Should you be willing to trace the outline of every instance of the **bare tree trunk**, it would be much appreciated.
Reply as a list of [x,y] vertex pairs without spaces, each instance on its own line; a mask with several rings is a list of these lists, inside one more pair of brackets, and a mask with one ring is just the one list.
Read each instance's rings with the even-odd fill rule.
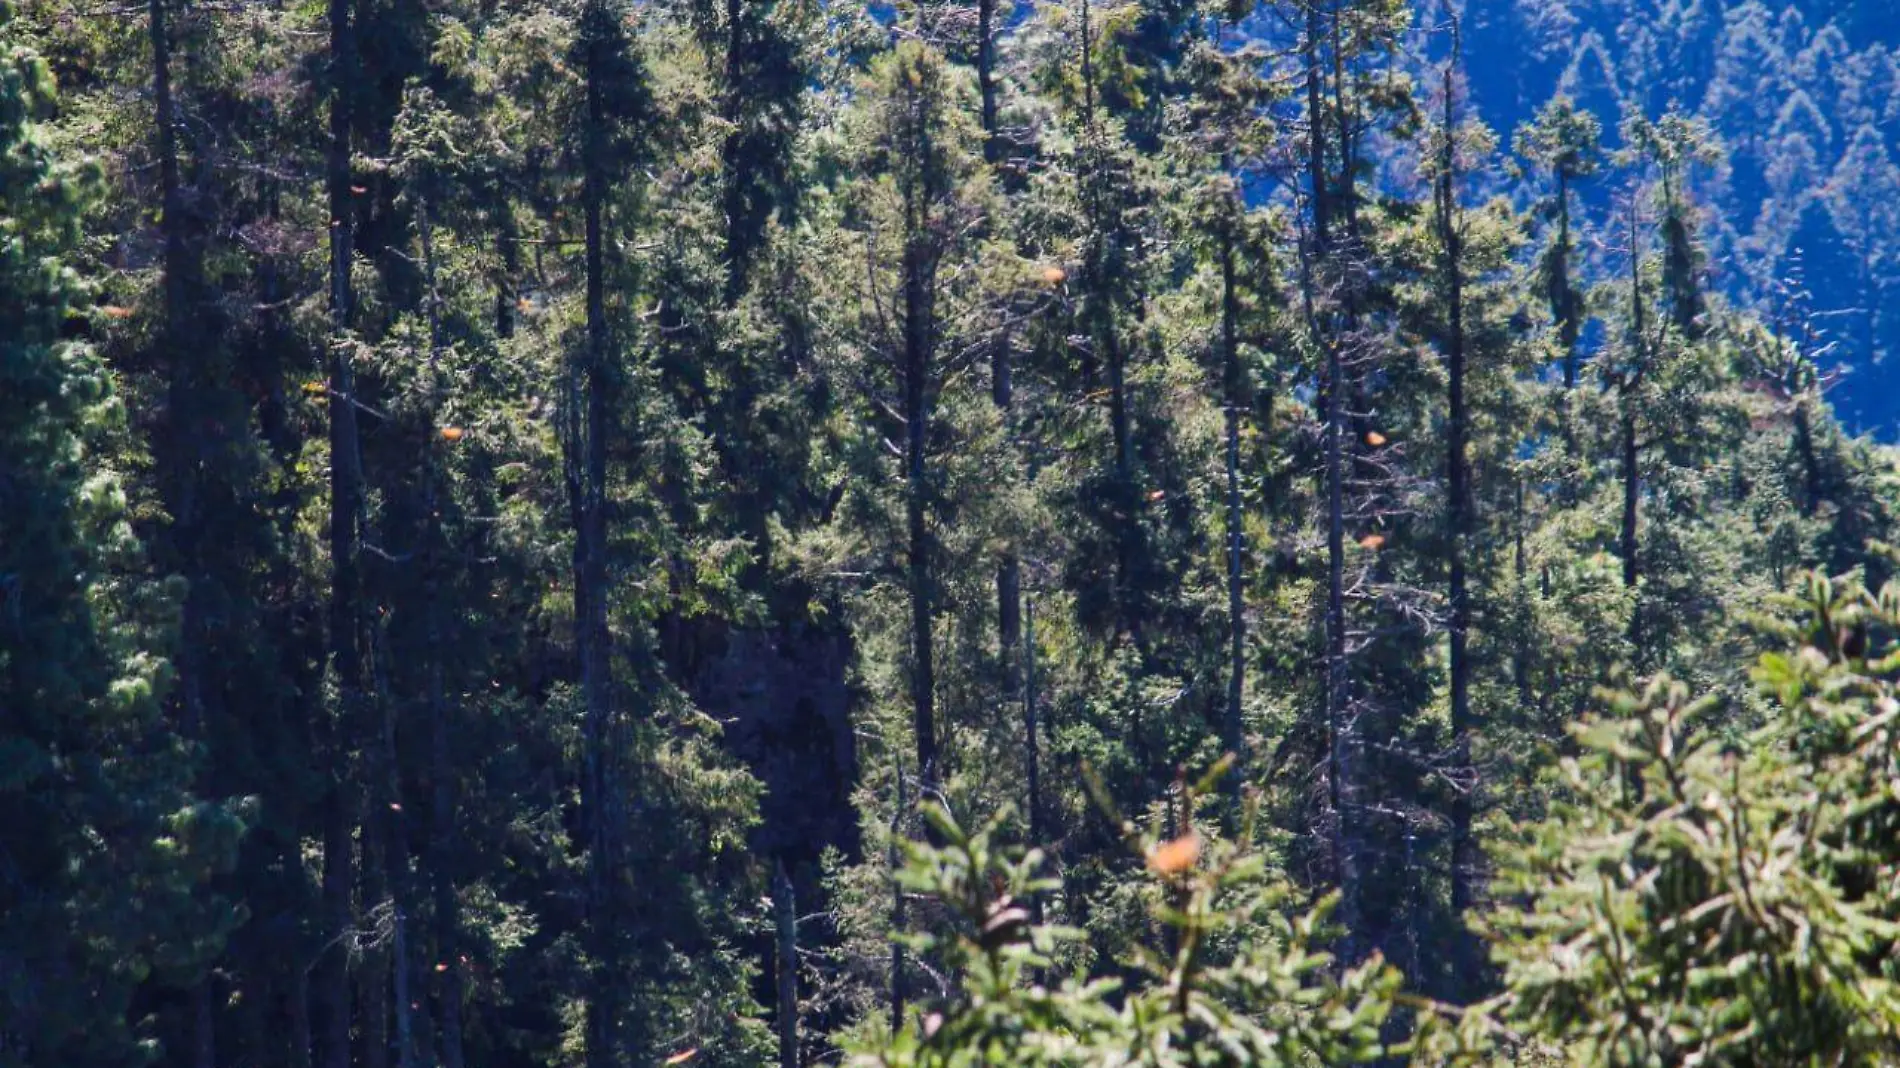
[[[1515,486],[1514,543],[1514,574],[1520,601],[1527,603],[1529,598],[1526,542],[1525,485],[1521,472],[1517,477]],[[1520,625],[1513,656],[1513,676],[1523,710],[1529,711],[1535,707],[1530,678],[1531,637],[1527,619]]]
[[985,135],[984,152],[986,161],[993,165],[1001,162],[1003,148],[998,127],[998,108],[995,78],[995,19],[997,0],[978,0],[977,17],[977,76],[981,105],[981,123]]
[[193,1068],[216,1068],[216,1040],[213,989],[213,980],[209,975],[198,981],[192,992],[193,1014]]
[[1558,173],[1558,243],[1556,253],[1557,262],[1551,270],[1550,301],[1563,346],[1563,369],[1565,390],[1575,389],[1579,374],[1577,344],[1581,331],[1569,286],[1570,226],[1570,202],[1568,172],[1560,167]]
[[1801,503],[1802,514],[1810,517],[1816,514],[1822,495],[1820,470],[1813,437],[1810,410],[1811,394],[1803,387],[1801,392],[1796,395],[1793,407],[1793,417],[1797,451],[1801,461],[1804,478],[1804,491]]
[[[1639,447],[1632,398],[1624,397],[1623,402],[1625,410],[1620,419],[1620,443],[1621,477],[1623,492],[1622,520],[1619,541],[1619,551],[1622,558],[1622,578],[1624,586],[1633,589],[1638,583],[1638,534],[1640,481],[1639,470]],[[1633,616],[1632,633],[1634,638],[1636,625]]]
[[[1025,681],[1023,693],[1026,749],[1026,792],[1028,839],[1031,847],[1046,848],[1048,844],[1046,829],[1043,825],[1040,773],[1041,758],[1036,685],[1036,664],[1037,654],[1034,635],[1034,604],[1032,600],[1025,603],[1024,622]],[[1031,898],[1032,920],[1039,925],[1043,918],[1041,893],[1036,893]]]
[[1311,193],[1315,245],[1324,254],[1330,247],[1331,191],[1326,169],[1326,144],[1323,75],[1320,52],[1322,31],[1320,7],[1317,0],[1308,0],[1302,43],[1308,136],[1307,168]]
[[1332,268],[1332,191],[1326,163],[1326,112],[1321,44],[1325,30],[1317,2],[1308,4],[1302,44],[1308,132],[1307,163],[1312,202],[1313,240],[1302,288],[1309,327],[1325,356],[1324,396],[1327,575],[1325,622],[1325,723],[1327,734],[1327,790],[1332,819],[1332,845],[1340,884],[1341,960],[1350,963],[1358,959],[1359,915],[1358,845],[1354,828],[1353,740],[1349,706],[1344,594],[1344,457],[1345,445],[1344,370],[1339,338],[1328,335],[1317,308],[1319,279]]
[[171,563],[182,571],[189,584],[183,610],[181,639],[174,657],[179,673],[183,734],[198,741],[204,726],[203,686],[198,659],[202,642],[202,578],[198,564],[198,467],[201,460],[200,420],[194,415],[196,383],[192,364],[197,357],[186,334],[193,317],[192,301],[197,273],[193,245],[186,233],[188,213],[184,202],[176,136],[178,120],[171,82],[171,44],[165,0],[149,0],[148,26],[153,63],[153,88],[161,187],[164,321],[161,334],[168,371],[168,407],[173,439],[167,474],[172,527],[167,539],[173,550]]
[[[1641,237],[1638,230],[1638,209],[1634,200],[1629,205],[1630,285],[1632,335],[1630,341],[1637,367],[1622,378],[1619,389],[1621,474],[1623,494],[1622,520],[1619,540],[1623,585],[1634,592],[1639,580],[1638,535],[1640,492],[1640,448],[1636,409],[1637,401],[1636,390],[1648,369],[1647,317],[1641,282]],[[1628,631],[1633,650],[1640,652],[1641,607],[1639,603],[1633,606]]]
[[580,657],[585,714],[583,743],[585,768],[582,798],[589,848],[586,894],[589,946],[594,959],[586,1009],[586,1061],[588,1068],[612,1068],[619,1063],[620,987],[617,920],[610,880],[617,861],[614,819],[610,813],[612,685],[606,562],[607,377],[610,354],[609,324],[606,317],[603,213],[610,179],[605,152],[607,122],[601,81],[605,73],[609,13],[591,5],[585,15],[586,97],[583,136],[583,208],[585,217],[586,369],[584,426],[579,431],[581,480],[576,538],[575,601],[576,644]]
[[1327,497],[1326,718],[1329,739],[1328,760],[1328,791],[1335,824],[1335,849],[1342,896],[1340,922],[1344,932],[1342,961],[1356,963],[1359,891],[1357,846],[1352,807],[1357,803],[1353,783],[1353,726],[1349,718],[1344,599],[1344,571],[1343,464],[1344,442],[1343,367],[1337,338],[1322,339],[1326,349],[1326,489]]
[[286,1010],[290,1024],[289,1045],[287,1063],[293,1068],[310,1068],[313,1042],[309,1006],[309,971],[301,967],[294,969],[292,989],[286,998]]
[[[1463,233],[1458,211],[1454,64],[1460,59],[1456,15],[1452,15],[1453,54],[1443,70],[1443,141],[1436,194],[1437,220],[1442,249],[1447,320],[1446,357],[1448,380],[1447,459],[1449,562],[1450,717],[1457,777],[1450,807],[1452,845],[1451,907],[1461,920],[1475,905],[1480,862],[1472,827],[1472,794],[1476,789],[1471,753],[1470,661],[1468,647],[1470,612],[1466,557],[1471,548],[1472,504],[1467,452],[1469,418],[1465,391],[1466,345],[1464,318]],[[1462,985],[1471,983],[1479,963],[1470,938],[1460,931],[1457,941],[1457,975]]]
[[[199,496],[203,443],[198,410],[199,389],[195,363],[200,357],[188,334],[198,273],[197,252],[186,230],[191,224],[184,202],[176,136],[178,120],[171,82],[171,44],[165,0],[148,0],[148,23],[160,182],[164,318],[161,336],[168,375],[168,420],[171,439],[163,471],[166,503],[173,520],[164,540],[169,548],[165,562],[179,571],[188,582],[174,658],[179,680],[180,733],[193,744],[203,743],[206,730],[203,669],[205,577],[202,564]],[[216,1060],[215,1019],[210,973],[197,978],[190,995],[193,1007],[192,1042],[194,1068],[214,1068]]]
[[[353,221],[350,199],[352,122],[349,86],[357,75],[354,36],[348,0],[329,0],[330,64],[330,138],[327,173],[330,220],[330,415],[331,489],[329,538],[333,573],[330,610],[331,655],[339,689],[339,707],[333,723],[329,761],[332,780],[324,808],[324,864],[322,892],[329,935],[339,936],[353,926],[352,792],[349,768],[362,697],[363,673],[359,632],[357,539],[362,497],[356,390],[349,336],[354,296],[351,282]],[[319,984],[326,1010],[323,1068],[349,1068],[351,1059],[351,1005],[347,949],[340,944],[329,949]]]
[[[1006,695],[1015,693],[1017,685],[1022,620],[1021,577],[1020,557],[1012,545],[1005,553],[996,575],[1000,653],[1003,664],[1003,684]],[[1007,424],[1013,401],[1013,376],[1011,340],[1006,331],[992,341],[992,398]],[[986,8],[994,0],[982,0]]]
[[[440,467],[435,458],[437,432],[434,424],[440,409],[439,357],[443,347],[441,308],[430,201],[424,196],[418,210],[419,231],[428,288],[430,336],[430,425],[425,428],[429,451],[424,473],[425,542],[423,547],[425,634],[428,662],[427,702],[430,732],[431,821],[427,846],[436,963],[438,1020],[443,1068],[464,1068],[461,1020],[462,964],[459,958],[458,908],[451,871],[455,817],[455,772],[449,748],[449,713],[443,661],[447,646],[441,591]],[[421,990],[398,992],[401,1004],[422,996]],[[504,273],[512,282],[511,266]]]
[[[442,1068],[465,1068],[462,1025],[463,973],[459,929],[459,908],[450,866],[453,853],[452,837],[455,818],[454,771],[449,758],[447,706],[442,697],[440,673],[432,670],[431,753],[433,792],[431,839],[431,870],[438,1005]],[[431,643],[439,641],[439,622],[432,623]]]
[[1134,566],[1134,525],[1139,505],[1133,481],[1132,438],[1126,380],[1126,351],[1118,332],[1117,305],[1106,250],[1115,239],[1095,185],[1102,150],[1102,134],[1095,121],[1096,90],[1093,57],[1092,9],[1089,0],[1082,0],[1080,24],[1080,46],[1083,89],[1083,119],[1086,162],[1077,175],[1089,228],[1084,314],[1091,343],[1084,370],[1092,383],[1094,353],[1099,350],[1106,362],[1109,379],[1115,518],[1116,561],[1113,586],[1116,628],[1125,631],[1136,629],[1139,621],[1132,618],[1130,599]]
[[895,770],[896,796],[890,824],[887,863],[891,875],[892,903],[891,920],[893,935],[890,948],[889,1001],[889,1021],[891,1033],[895,1034],[902,1028],[906,1010],[907,994],[905,948],[899,938],[904,933],[907,921],[903,890],[896,877],[901,862],[898,844],[906,812],[905,781],[903,767],[900,760]]
[[800,1060],[798,1047],[797,942],[797,924],[794,888],[781,858],[776,860],[772,886],[774,916],[778,948],[776,965],[777,1025],[779,1044],[779,1068],[798,1068]]
[[[407,931],[406,894],[398,894],[394,923],[392,949],[394,966],[393,987],[396,1061],[398,1068],[413,1068],[416,1062],[415,1030],[413,1025],[414,993],[411,980],[411,952]],[[398,877],[406,883],[407,877],[405,872]]]
[[504,193],[498,212],[497,248],[499,265],[495,278],[494,316],[496,336],[503,339],[513,338],[518,316],[520,298],[517,283],[520,273],[519,237],[512,212],[512,207]]
[[[1226,710],[1223,724],[1224,744],[1229,752],[1241,757],[1244,747],[1242,714],[1245,680],[1245,636],[1242,514],[1240,480],[1240,423],[1242,406],[1245,402],[1239,356],[1237,284],[1234,239],[1231,228],[1224,228],[1221,236],[1223,377],[1225,389],[1226,480],[1228,543],[1229,672]],[[1229,790],[1237,795],[1242,774],[1237,773],[1229,776]]]
[[383,758],[378,744],[366,741],[366,805],[360,829],[361,838],[359,899],[368,925],[378,932],[374,943],[366,949],[357,971],[359,1062],[363,1068],[389,1068],[389,988],[392,969],[392,947],[382,935],[380,910],[390,905],[390,882],[387,871],[388,821],[383,800]]
[[[908,581],[912,623],[912,654],[911,687],[919,778],[926,796],[932,791],[940,773],[934,710],[933,592],[927,515],[929,490],[926,452],[930,417],[929,386],[935,338],[933,281],[931,277],[928,193],[912,182],[905,187],[905,242],[902,271],[904,309],[903,342],[904,395]],[[930,131],[919,126],[924,156],[931,154]]]

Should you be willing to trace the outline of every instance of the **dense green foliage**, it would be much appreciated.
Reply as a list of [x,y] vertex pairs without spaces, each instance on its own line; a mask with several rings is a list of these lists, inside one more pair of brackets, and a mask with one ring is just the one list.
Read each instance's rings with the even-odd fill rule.
[[[1740,160],[1793,190],[1821,172],[1793,141],[1754,144],[1734,59],[1704,102],[1566,88],[1502,134],[1484,124],[1489,7],[1360,0],[830,6],[804,0],[327,0],[295,4],[150,0],[106,13],[72,0],[0,0],[0,1064],[508,1068],[561,1065],[1872,1064],[1900,1060],[1893,726],[1900,675],[1896,453],[1844,429],[1829,399],[1839,311],[1779,274],[1788,225],[1739,229]],[[1895,254],[1880,133],[1856,135],[1815,195],[1869,279]],[[1817,115],[1873,130],[1870,82],[1842,77]],[[1514,15],[1589,32],[1581,3],[1524,1]],[[1842,72],[1880,56],[1833,48]],[[1728,3],[1730,28],[1768,17]]]

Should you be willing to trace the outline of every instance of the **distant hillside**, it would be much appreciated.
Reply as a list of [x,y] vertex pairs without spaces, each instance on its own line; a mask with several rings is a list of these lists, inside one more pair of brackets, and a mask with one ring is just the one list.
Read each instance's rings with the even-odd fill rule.
[[1846,423],[1892,438],[1900,425],[1900,314],[1891,299],[1900,283],[1900,120],[1900,11],[1891,0],[1464,0],[1472,90],[1491,125],[1508,134],[1554,93],[1565,92],[1598,112],[1612,141],[1618,112],[1632,106],[1654,115],[1674,102],[1707,118],[1728,146],[1727,163],[1699,180],[1701,196],[1714,210],[1705,230],[1717,279],[1734,297],[1814,330],[1830,361],[1848,371],[1832,395]]

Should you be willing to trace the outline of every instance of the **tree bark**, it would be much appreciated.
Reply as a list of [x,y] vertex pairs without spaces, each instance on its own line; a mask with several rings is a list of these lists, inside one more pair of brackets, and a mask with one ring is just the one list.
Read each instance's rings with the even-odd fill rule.
[[1326,718],[1328,730],[1328,790],[1335,823],[1335,846],[1342,898],[1340,922],[1344,933],[1343,960],[1355,964],[1359,897],[1357,844],[1354,832],[1353,744],[1348,704],[1344,593],[1343,455],[1344,451],[1343,368],[1337,339],[1323,339],[1326,351],[1326,404],[1327,584],[1326,621]]
[[[1479,861],[1477,845],[1472,833],[1474,774],[1471,753],[1470,655],[1468,648],[1470,609],[1466,559],[1471,547],[1472,503],[1467,452],[1469,425],[1465,387],[1466,369],[1463,239],[1457,204],[1455,86],[1453,65],[1459,51],[1454,43],[1454,54],[1443,70],[1443,141],[1437,190],[1437,218],[1442,249],[1447,321],[1446,358],[1448,377],[1447,456],[1449,572],[1448,576],[1450,712],[1456,770],[1463,781],[1455,784],[1450,808],[1452,842],[1451,907],[1460,920],[1475,906]],[[1458,975],[1462,985],[1470,984],[1478,964],[1470,939],[1461,932],[1458,938]]]
[[586,1061],[588,1068],[610,1068],[619,1063],[619,1015],[621,1011],[618,941],[611,877],[617,863],[615,820],[610,810],[612,689],[606,558],[607,395],[610,336],[605,304],[605,241],[603,217],[608,192],[607,121],[601,83],[608,60],[604,24],[613,16],[592,5],[585,15],[585,127],[582,133],[585,249],[586,378],[583,425],[579,432],[581,480],[575,554],[575,621],[585,712],[583,745],[585,766],[582,797],[589,851],[586,893],[589,943],[593,962],[586,1008]]
[[[424,428],[428,458],[424,470],[424,502],[425,530],[422,554],[430,743],[431,818],[427,848],[435,955],[437,1015],[443,1068],[464,1068],[461,1016],[462,988],[458,905],[451,871],[455,817],[455,772],[449,744],[450,718],[443,659],[448,647],[441,592],[443,534],[440,519],[440,467],[436,459],[440,397],[439,359],[443,346],[440,293],[429,199],[422,197],[417,219],[428,289],[431,348],[429,357],[431,398],[429,423]],[[420,990],[398,997],[403,1002],[423,994]],[[512,267],[505,274],[512,280]]]
[[1804,389],[1794,397],[1793,418],[1797,450],[1801,460],[1804,479],[1804,490],[1801,503],[1802,514],[1811,517],[1817,513],[1822,494],[1820,469],[1813,436],[1810,409],[1810,393]]
[[1308,135],[1307,170],[1311,191],[1314,238],[1317,248],[1323,251],[1330,247],[1331,204],[1330,185],[1326,170],[1326,144],[1323,81],[1324,77],[1320,54],[1322,30],[1320,8],[1317,0],[1309,0],[1306,6],[1306,16],[1302,44]]
[[[1239,759],[1243,754],[1243,703],[1245,680],[1245,637],[1242,506],[1240,483],[1240,426],[1242,406],[1245,402],[1243,377],[1239,360],[1237,275],[1234,236],[1228,223],[1221,233],[1223,379],[1225,388],[1226,490],[1228,548],[1229,672],[1226,709],[1223,722],[1224,746]],[[1243,774],[1237,772],[1229,776],[1228,785],[1236,794]]]
[[1563,369],[1565,390],[1574,389],[1578,381],[1579,371],[1577,345],[1581,333],[1569,281],[1570,227],[1570,204],[1568,171],[1560,167],[1557,174],[1558,240],[1549,282],[1551,310],[1558,327],[1563,350]]
[[[1635,368],[1623,376],[1619,388],[1621,477],[1623,493],[1622,519],[1619,540],[1623,585],[1634,591],[1639,578],[1638,545],[1640,475],[1639,471],[1640,449],[1636,411],[1637,398],[1635,392],[1647,370],[1648,348],[1646,313],[1641,281],[1640,236],[1637,225],[1637,208],[1633,201],[1630,206],[1629,235],[1631,254],[1630,274],[1631,318],[1632,331],[1630,342]],[[1633,648],[1639,637],[1641,612],[1639,605],[1632,609],[1629,633]]]
[[212,977],[206,976],[198,981],[192,992],[193,1016],[193,1032],[192,1036],[194,1068],[216,1068],[216,1036]]
[[[357,75],[354,34],[348,0],[329,0],[330,66],[330,139],[326,164],[330,221],[330,412],[331,490],[329,533],[332,570],[330,621],[331,656],[339,690],[339,706],[332,724],[329,756],[331,784],[324,808],[324,868],[321,886],[329,935],[342,936],[353,924],[351,893],[354,880],[352,846],[353,802],[349,768],[362,697],[363,671],[359,631],[357,537],[362,495],[356,392],[349,335],[353,312],[352,267],[353,218],[350,200],[352,116],[350,86]],[[325,1007],[323,1068],[349,1068],[351,1059],[351,1005],[347,948],[336,944],[328,950],[318,988]]]
[[1321,47],[1323,27],[1318,4],[1310,4],[1302,43],[1309,135],[1307,167],[1311,186],[1313,240],[1302,288],[1308,322],[1325,360],[1323,388],[1326,515],[1327,585],[1325,616],[1325,725],[1327,733],[1327,790],[1332,819],[1332,844],[1340,885],[1341,959],[1350,964],[1358,960],[1360,886],[1354,811],[1355,799],[1352,725],[1349,706],[1344,597],[1344,520],[1345,384],[1340,338],[1329,336],[1319,317],[1317,289],[1322,271],[1330,270],[1332,257],[1332,197],[1325,159],[1326,116]]
[[777,1020],[779,1046],[779,1068],[798,1068],[800,1059],[798,1045],[797,948],[797,924],[794,888],[781,857],[776,861],[772,885],[774,915],[778,950],[776,964]]
[[[192,744],[203,744],[206,732],[203,672],[205,575],[202,562],[200,520],[200,468],[203,446],[197,347],[188,335],[199,268],[195,244],[189,236],[177,147],[177,115],[171,80],[171,49],[166,0],[148,0],[148,29],[153,65],[154,118],[160,179],[164,319],[161,336],[168,376],[168,418],[171,441],[165,458],[165,497],[172,521],[163,541],[169,549],[163,560],[187,580],[179,637],[173,657],[178,673],[181,735]],[[215,1017],[210,974],[199,976],[191,990],[193,1068],[214,1068],[216,1060]]]
[[172,525],[166,541],[171,549],[170,561],[188,581],[179,642],[175,656],[179,674],[182,731],[188,739],[200,740],[204,726],[203,684],[200,673],[204,581],[199,564],[198,475],[202,446],[197,375],[193,374],[197,352],[188,335],[198,271],[193,243],[186,232],[188,222],[182,187],[176,135],[178,121],[171,81],[171,45],[165,0],[150,0],[148,26],[153,64],[153,86],[160,183],[164,318],[161,337],[168,374],[168,412],[172,439],[167,474]]
[[976,69],[981,105],[981,124],[985,135],[984,152],[986,161],[992,165],[1000,164],[1003,150],[998,124],[998,106],[995,79],[995,19],[997,0],[978,0],[977,17],[977,32],[978,36]]
[[[919,777],[928,796],[939,774],[934,702],[933,592],[927,515],[929,494],[927,453],[930,407],[929,386],[935,338],[934,303],[927,192],[914,177],[905,187],[905,227],[902,278],[904,308],[903,345],[906,489],[908,582],[912,622],[911,693]],[[921,159],[932,155],[931,132],[918,123]]]
[[[1040,727],[1037,703],[1036,652],[1034,633],[1034,600],[1025,603],[1024,620],[1024,642],[1025,662],[1023,699],[1026,751],[1026,814],[1029,844],[1033,847],[1046,847],[1046,829],[1042,823]],[[1041,899],[1039,894],[1031,898],[1035,921],[1041,922]]]
[[903,1025],[907,1002],[906,957],[904,945],[899,939],[905,931],[907,920],[903,890],[896,878],[902,860],[898,844],[907,810],[903,767],[900,760],[895,770],[896,796],[891,819],[886,860],[891,877],[892,902],[891,921],[893,936],[890,947],[889,990],[889,1024],[892,1035],[898,1033]]
[[[1622,581],[1626,588],[1634,588],[1638,581],[1638,536],[1640,480],[1639,471],[1639,446],[1632,398],[1624,397],[1624,411],[1620,418],[1620,472],[1623,492],[1621,528],[1619,538],[1619,552],[1622,559]],[[1632,637],[1636,627],[1633,616]]]

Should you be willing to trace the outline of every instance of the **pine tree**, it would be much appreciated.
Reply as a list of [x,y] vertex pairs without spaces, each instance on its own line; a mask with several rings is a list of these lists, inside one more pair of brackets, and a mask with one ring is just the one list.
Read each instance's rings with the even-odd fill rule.
[[1517,152],[1548,172],[1554,185],[1548,204],[1557,228],[1539,262],[1539,272],[1551,320],[1556,326],[1564,385],[1573,388],[1578,382],[1578,347],[1586,311],[1576,239],[1573,230],[1573,196],[1576,183],[1595,174],[1599,165],[1599,123],[1589,112],[1580,110],[1566,97],[1559,96],[1544,106],[1535,122],[1518,133]]
[[[241,826],[235,809],[194,802],[188,791],[194,754],[160,705],[175,675],[166,660],[182,590],[141,576],[141,551],[127,523],[126,494],[110,463],[112,442],[125,423],[103,368],[84,342],[83,290],[69,265],[93,172],[54,160],[42,133],[55,103],[46,63],[10,36],[0,52],[0,282],[0,442],[10,460],[1,488],[0,575],[4,575],[4,643],[0,645],[0,853],[7,869],[0,926],[0,1054],[13,1063],[142,1064],[157,1036],[128,1014],[135,989],[147,982],[173,990],[202,988],[207,965],[242,912],[205,885],[233,862]],[[12,34],[13,9],[0,5],[0,29]]]

